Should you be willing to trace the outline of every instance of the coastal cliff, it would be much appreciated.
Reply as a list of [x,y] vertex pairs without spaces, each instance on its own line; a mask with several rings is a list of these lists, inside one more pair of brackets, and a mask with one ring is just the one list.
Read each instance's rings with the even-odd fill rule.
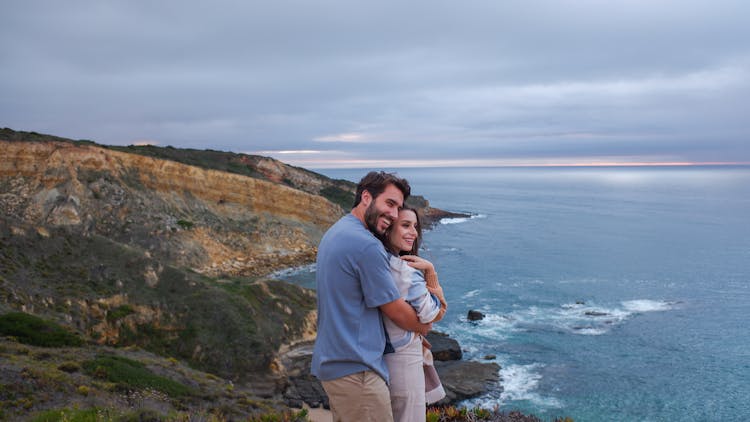
[[343,214],[343,209],[322,197],[264,180],[187,165],[171,161],[114,151],[101,147],[52,141],[48,142],[1,142],[0,179],[3,198],[1,204],[3,213],[35,226],[66,227],[79,233],[100,235],[121,243],[138,247],[159,259],[209,275],[259,275],[282,267],[310,261],[315,254],[315,247],[324,230]]
[[[158,387],[176,382],[188,389],[174,396],[172,387],[147,399],[162,412],[183,410],[234,418],[285,405],[280,401],[289,384],[289,371],[281,355],[291,346],[315,338],[315,292],[266,277],[275,270],[313,262],[321,235],[352,203],[355,185],[350,182],[332,179],[264,157],[215,151],[186,150],[167,147],[114,147],[3,128],[0,132],[0,351],[1,417],[17,417],[41,411],[82,406],[130,406],[121,393],[151,391],[108,376],[110,366],[140,368],[168,380],[157,382]],[[41,332],[43,337],[58,329],[31,327],[56,327],[80,339],[72,344],[49,346],[23,340],[27,330]],[[433,219],[451,214],[430,207],[425,199],[417,196],[410,200]]]

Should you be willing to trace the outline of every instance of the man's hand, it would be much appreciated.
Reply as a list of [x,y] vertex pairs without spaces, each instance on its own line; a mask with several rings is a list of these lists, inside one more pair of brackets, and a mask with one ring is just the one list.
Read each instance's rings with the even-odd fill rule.
[[419,333],[425,336],[432,328],[432,323],[424,324],[420,323],[417,317],[416,312],[405,300],[401,298],[380,306],[380,310],[399,327],[405,330]]

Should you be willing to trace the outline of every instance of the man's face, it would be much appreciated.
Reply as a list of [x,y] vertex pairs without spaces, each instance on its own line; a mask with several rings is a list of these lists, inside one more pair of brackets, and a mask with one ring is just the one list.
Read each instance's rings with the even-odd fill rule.
[[383,235],[385,231],[392,223],[398,219],[398,211],[403,205],[403,193],[396,187],[390,183],[379,196],[371,201],[365,212],[365,222],[369,230],[378,235]]

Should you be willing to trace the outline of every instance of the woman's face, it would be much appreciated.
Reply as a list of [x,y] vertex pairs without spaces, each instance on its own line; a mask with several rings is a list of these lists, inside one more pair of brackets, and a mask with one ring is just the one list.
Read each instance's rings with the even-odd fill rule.
[[410,251],[418,237],[417,226],[417,219],[415,213],[411,210],[399,210],[398,220],[394,224],[389,236],[389,242],[393,247],[399,251]]

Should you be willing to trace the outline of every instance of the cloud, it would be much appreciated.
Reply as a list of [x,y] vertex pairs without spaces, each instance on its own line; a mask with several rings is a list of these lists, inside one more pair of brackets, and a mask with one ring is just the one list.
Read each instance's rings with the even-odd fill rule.
[[361,133],[340,133],[342,134],[329,135],[317,137],[313,138],[314,141],[321,142],[331,142],[354,143],[360,143],[367,142],[367,136]]
[[[545,2],[521,1],[451,3],[430,1],[358,3],[323,0],[313,3],[222,2],[210,5],[198,1],[66,2],[31,0],[5,4],[0,19],[0,47],[4,53],[0,74],[0,119],[3,126],[107,143],[128,144],[140,139],[157,139],[165,145],[238,151],[267,151],[284,160],[294,156],[291,152],[318,151],[314,159],[352,162],[475,162],[569,160],[609,157],[614,160],[721,161],[750,160],[746,111],[750,106],[750,31],[746,21],[750,5],[739,0],[602,2],[591,0]],[[321,144],[335,145],[335,150],[320,148]]]
[[301,155],[319,154],[323,151],[315,150],[271,150],[267,151],[245,152],[248,154],[273,155],[280,154],[282,155],[289,154]]

